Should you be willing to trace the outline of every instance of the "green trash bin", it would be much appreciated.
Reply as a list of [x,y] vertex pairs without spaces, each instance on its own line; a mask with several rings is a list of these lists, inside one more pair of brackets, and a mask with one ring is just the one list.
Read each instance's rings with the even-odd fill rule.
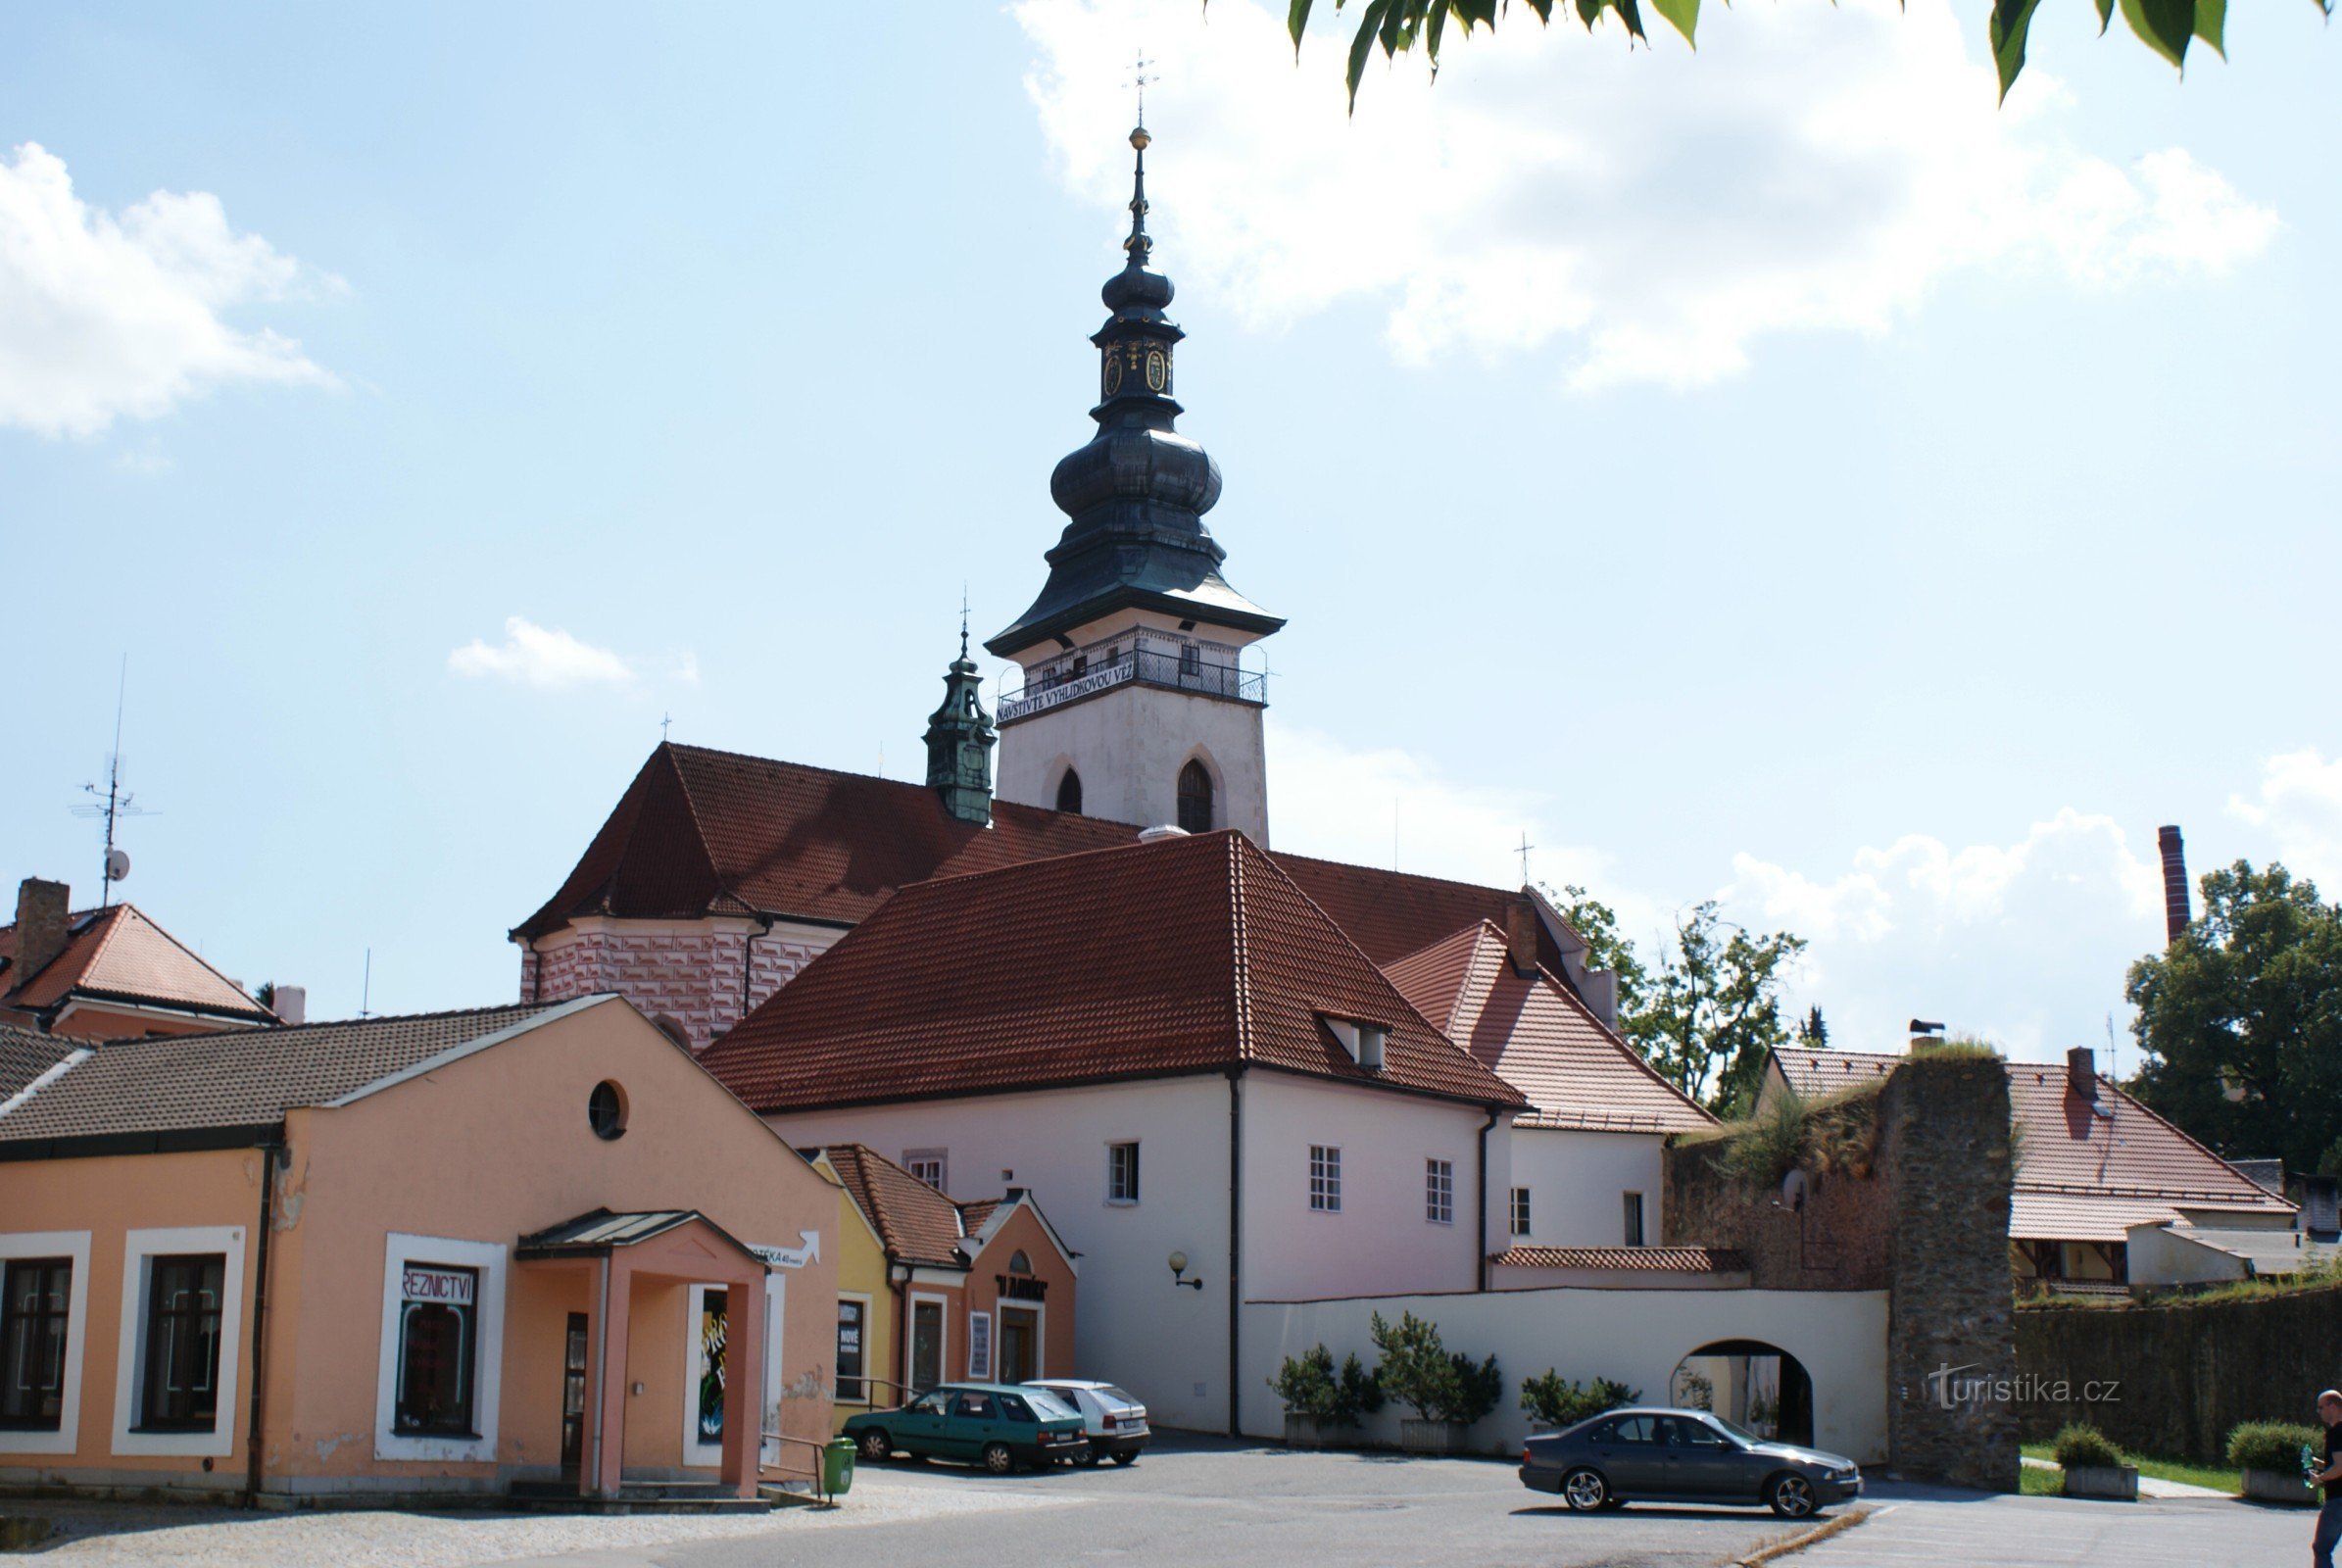
[[825,1446],[822,1455],[824,1492],[833,1498],[843,1496],[851,1491],[855,1468],[856,1445],[853,1440],[841,1436],[833,1439]]

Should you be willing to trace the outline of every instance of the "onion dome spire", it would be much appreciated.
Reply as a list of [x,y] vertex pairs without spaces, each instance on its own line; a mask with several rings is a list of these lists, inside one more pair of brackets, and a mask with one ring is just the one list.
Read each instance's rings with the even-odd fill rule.
[[1199,444],[1173,429],[1183,407],[1172,398],[1174,349],[1186,334],[1163,314],[1176,292],[1169,278],[1152,268],[1144,159],[1152,139],[1142,121],[1129,136],[1135,155],[1130,236],[1124,241],[1125,265],[1099,291],[1110,317],[1090,340],[1100,352],[1100,401],[1090,411],[1098,434],[1059,462],[1049,483],[1053,502],[1072,519],[1047,557],[1052,571],[1040,596],[1014,625],[987,641],[988,650],[1003,658],[1124,608],[1146,608],[1264,635],[1285,623],[1239,595],[1219,574],[1225,552],[1201,521],[1220,497],[1223,476]]

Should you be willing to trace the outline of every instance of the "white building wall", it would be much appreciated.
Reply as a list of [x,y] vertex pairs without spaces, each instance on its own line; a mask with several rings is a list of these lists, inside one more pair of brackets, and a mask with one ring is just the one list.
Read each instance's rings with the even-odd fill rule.
[[[1479,1107],[1267,1071],[1245,1076],[1245,1298],[1249,1299],[1476,1289],[1482,1236],[1474,1213],[1479,1137],[1488,1115]],[[1510,1176],[1509,1128],[1501,1117],[1488,1134],[1490,1212],[1488,1234],[1490,1251],[1501,1250],[1502,1205]],[[1342,1209],[1324,1213],[1310,1208],[1310,1150],[1314,1144],[1342,1149]],[[1443,1225],[1427,1220],[1427,1159],[1446,1159],[1453,1169],[1453,1219]]]
[[1191,758],[1200,760],[1215,781],[1214,828],[1236,827],[1264,847],[1268,842],[1262,708],[1132,681],[1091,697],[1003,725],[1000,730],[998,797],[1012,803],[1053,808],[1062,772],[1070,764],[1081,774],[1085,815],[1141,826],[1177,824],[1177,775]]
[[[1664,1291],[1557,1289],[1445,1296],[1439,1295],[1245,1305],[1243,1322],[1242,1429],[1252,1437],[1281,1435],[1283,1410],[1269,1384],[1284,1359],[1323,1343],[1338,1360],[1353,1351],[1370,1367],[1377,1357],[1370,1337],[1370,1317],[1378,1311],[1391,1322],[1407,1310],[1437,1322],[1448,1349],[1497,1357],[1507,1390],[1496,1410],[1471,1429],[1471,1445],[1478,1451],[1511,1454],[1532,1429],[1517,1400],[1521,1380],[1552,1369],[1573,1380],[1612,1377],[1639,1391],[1646,1401],[1665,1401],[1674,1368],[1690,1350],[1725,1340],[1758,1340],[1795,1355],[1813,1379],[1816,1446],[1868,1464],[1885,1458],[1887,1296],[1882,1292]],[[1395,1443],[1404,1407],[1387,1406],[1360,1433],[1367,1443]]]
[[[1068,1246],[1080,1252],[1075,1367],[1045,1370],[1111,1381],[1130,1389],[1166,1426],[1224,1431],[1227,1421],[1229,1088],[1217,1075],[767,1118],[796,1147],[859,1141],[899,1163],[912,1150],[945,1150],[949,1196],[963,1201],[1000,1196],[1011,1184],[1029,1189]],[[1106,1202],[1106,1145],[1131,1139],[1141,1144],[1141,1201],[1134,1206]],[[1183,1250],[1204,1289],[1175,1288],[1167,1257]]]
[[1511,1244],[1564,1247],[1616,1247],[1624,1243],[1624,1193],[1643,1194],[1644,1243],[1655,1246],[1662,1242],[1661,1209],[1662,1135],[1515,1127],[1511,1135],[1511,1184],[1530,1188],[1532,1227],[1528,1236],[1509,1236],[1509,1210],[1499,1207],[1492,1251]]

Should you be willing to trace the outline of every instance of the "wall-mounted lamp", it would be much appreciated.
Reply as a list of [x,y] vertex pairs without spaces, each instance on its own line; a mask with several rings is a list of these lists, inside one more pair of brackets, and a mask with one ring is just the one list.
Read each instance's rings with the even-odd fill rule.
[[1168,1264],[1174,1275],[1175,1288],[1185,1286],[1200,1291],[1203,1287],[1203,1282],[1198,1278],[1191,1279],[1184,1277],[1188,1266],[1189,1260],[1185,1251],[1173,1251],[1168,1257]]

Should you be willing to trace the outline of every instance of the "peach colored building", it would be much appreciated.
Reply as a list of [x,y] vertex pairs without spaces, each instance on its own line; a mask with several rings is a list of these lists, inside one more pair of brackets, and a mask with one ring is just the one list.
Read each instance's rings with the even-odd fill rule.
[[16,921],[0,928],[0,1023],[88,1041],[274,1025],[280,1018],[129,904],[73,912],[67,884],[28,877],[20,884]]
[[1075,1374],[1076,1258],[1025,1188],[1009,1188],[1002,1199],[958,1203],[937,1189],[941,1168],[919,1175],[856,1143],[808,1151],[816,1168],[836,1179],[841,1188],[837,1418],[870,1407],[889,1408],[941,1382],[965,1380],[1010,1382]]
[[595,996],[559,1004],[81,1047],[40,1036],[0,1045],[0,1484],[249,1494],[264,1503],[548,1488],[619,1498],[649,1486],[698,1482],[739,1494],[810,1468],[805,1441],[828,1437],[838,1213],[835,1189],[623,999]]

